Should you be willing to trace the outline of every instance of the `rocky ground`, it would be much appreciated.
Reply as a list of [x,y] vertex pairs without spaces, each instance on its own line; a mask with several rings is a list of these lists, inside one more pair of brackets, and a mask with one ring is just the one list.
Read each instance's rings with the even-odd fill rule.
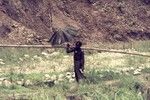
[[0,0],[0,43],[3,44],[45,44],[53,33],[52,28],[56,28],[62,30],[66,30],[70,31],[73,28],[76,32],[77,38],[83,40],[88,43],[93,42],[93,43],[98,42],[107,41],[112,42],[121,41],[125,42],[133,40],[131,39],[137,40],[141,40],[150,39],[150,4],[149,0],[104,0],[56,0],[16,0]]

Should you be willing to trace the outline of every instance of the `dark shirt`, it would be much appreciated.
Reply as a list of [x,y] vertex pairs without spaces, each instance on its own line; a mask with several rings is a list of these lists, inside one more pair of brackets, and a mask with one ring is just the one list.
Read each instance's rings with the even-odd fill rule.
[[81,66],[83,70],[84,68],[84,52],[80,49],[82,48],[73,47],[75,48],[67,47],[66,52],[69,53],[74,52],[74,63],[78,62],[76,61],[80,62],[80,66]]

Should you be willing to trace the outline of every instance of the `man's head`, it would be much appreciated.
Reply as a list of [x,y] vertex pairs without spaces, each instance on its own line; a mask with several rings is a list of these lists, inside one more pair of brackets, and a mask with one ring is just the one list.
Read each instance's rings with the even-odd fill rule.
[[77,41],[75,45],[78,49],[79,48],[82,46],[82,42],[78,41]]

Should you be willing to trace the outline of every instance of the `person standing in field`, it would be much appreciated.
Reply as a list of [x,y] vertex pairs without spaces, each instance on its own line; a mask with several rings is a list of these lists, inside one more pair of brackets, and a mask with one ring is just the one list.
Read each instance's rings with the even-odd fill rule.
[[71,47],[69,46],[71,45],[67,44],[66,52],[69,53],[74,52],[74,66],[75,78],[78,83],[79,83],[80,80],[85,78],[84,73],[83,75],[84,69],[84,53],[81,48],[82,44],[80,41],[77,41],[75,45],[75,47]]

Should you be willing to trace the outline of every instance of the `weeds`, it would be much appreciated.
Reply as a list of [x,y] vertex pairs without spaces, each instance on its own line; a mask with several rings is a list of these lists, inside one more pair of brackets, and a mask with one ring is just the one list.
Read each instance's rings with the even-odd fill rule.
[[[90,54],[86,55],[85,73],[84,73],[87,79],[82,81],[78,86],[74,80],[72,64],[72,55],[67,55],[62,51],[56,50],[56,52],[50,51],[46,51],[38,49],[39,50],[31,49],[15,49],[1,48],[0,51],[1,52],[0,57],[0,74],[1,72],[0,81],[0,98],[7,99],[10,97],[21,98],[26,98],[34,100],[55,100],[53,99],[62,100],[66,100],[67,97],[81,98],[84,100],[144,100],[143,94],[140,94],[140,88],[145,84],[140,81],[144,79],[137,78],[138,76],[142,77],[142,74],[150,74],[149,68],[150,66],[150,59],[142,57],[116,54],[112,53],[97,53],[97,52]],[[146,42],[139,45],[136,44],[131,46],[135,50],[142,52],[143,51],[149,51],[149,45],[146,40]],[[131,47],[125,44],[124,44],[124,50]],[[144,81],[145,82],[149,83],[149,79],[147,76]],[[9,86],[3,83],[5,82],[10,83]],[[135,74],[135,71],[138,71],[138,74]]]

